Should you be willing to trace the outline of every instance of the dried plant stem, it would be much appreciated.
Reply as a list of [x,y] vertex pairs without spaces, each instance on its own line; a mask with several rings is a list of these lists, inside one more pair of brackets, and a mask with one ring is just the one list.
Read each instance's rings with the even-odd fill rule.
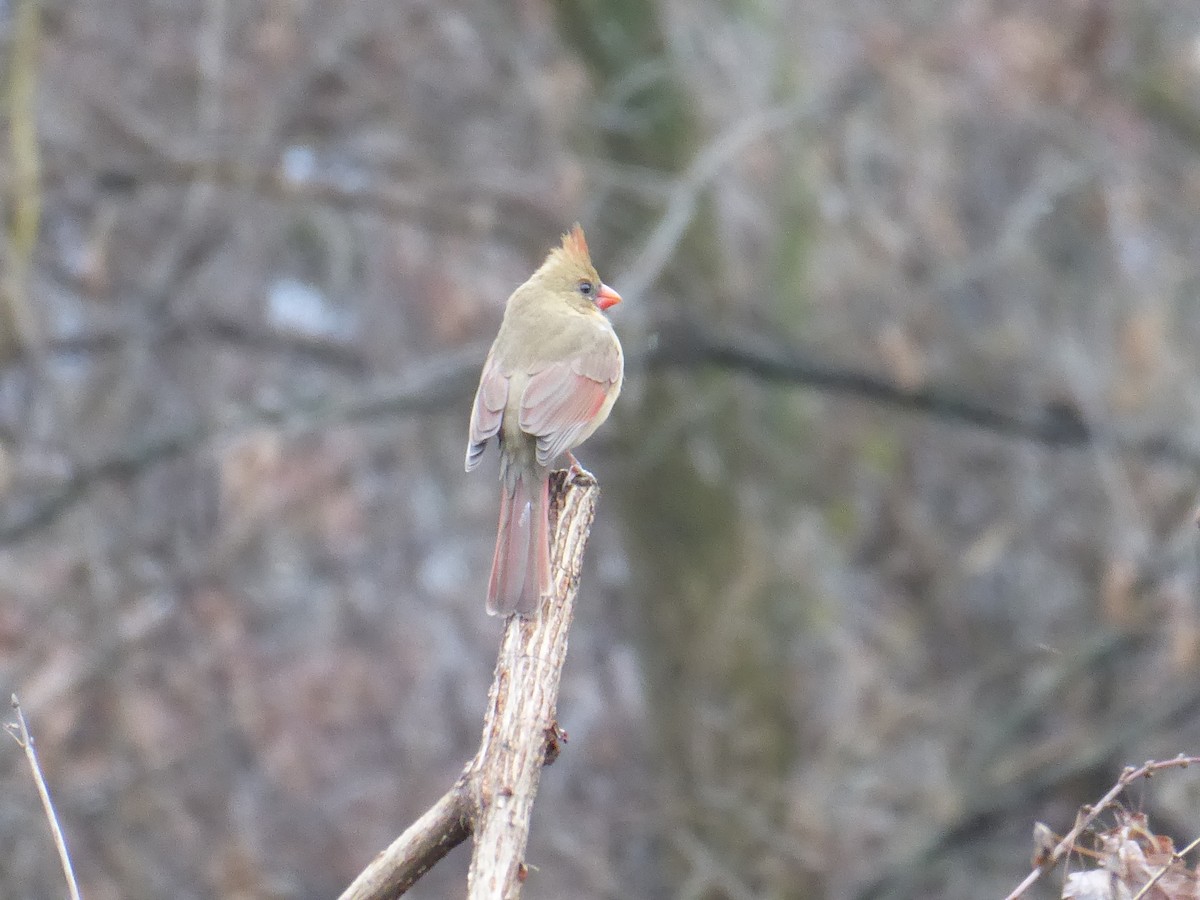
[[[1160,771],[1176,768],[1184,768],[1200,762],[1200,757],[1180,756],[1169,760],[1149,761],[1139,767],[1126,767],[1117,781],[1103,797],[1094,804],[1081,807],[1074,826],[1058,843],[1040,865],[1033,869],[1019,885],[1007,896],[1006,900],[1015,900],[1023,895],[1045,873],[1053,869],[1061,859],[1073,850],[1076,842],[1086,829],[1134,782]],[[1144,896],[1144,891],[1165,874],[1165,869],[1154,877],[1138,896]],[[1194,843],[1180,853],[1185,853],[1196,847]]]
[[6,727],[24,751],[30,766],[45,814],[49,822],[55,844],[59,853],[60,861],[72,900],[81,900],[65,838],[52,803],[48,789],[36,754],[33,739],[28,729],[27,723],[15,692],[11,697],[11,704],[16,716],[16,724],[9,723]]
[[1130,900],[1143,900],[1148,896],[1149,892],[1167,873],[1175,863],[1181,861],[1200,845],[1200,838],[1197,838],[1185,847],[1173,853],[1170,861],[1159,869],[1154,874]]

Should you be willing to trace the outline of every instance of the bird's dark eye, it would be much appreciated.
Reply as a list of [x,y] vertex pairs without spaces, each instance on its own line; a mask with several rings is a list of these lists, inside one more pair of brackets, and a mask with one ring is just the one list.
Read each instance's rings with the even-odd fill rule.
[[578,289],[583,296],[589,297],[593,294],[594,286],[589,281],[583,281],[579,283]]

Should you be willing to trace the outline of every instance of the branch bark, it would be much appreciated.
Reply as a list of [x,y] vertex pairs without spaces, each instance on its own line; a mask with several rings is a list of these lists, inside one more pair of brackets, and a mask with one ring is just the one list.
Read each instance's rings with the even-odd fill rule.
[[566,736],[556,723],[556,703],[585,547],[600,490],[590,473],[554,471],[551,481],[551,551],[555,593],[531,620],[513,616],[507,621],[488,700],[480,749],[450,790],[358,875],[339,900],[389,900],[401,895],[455,846],[474,835],[474,851],[468,877],[469,899],[517,898],[527,873],[524,860],[531,815],[543,765],[552,762]]

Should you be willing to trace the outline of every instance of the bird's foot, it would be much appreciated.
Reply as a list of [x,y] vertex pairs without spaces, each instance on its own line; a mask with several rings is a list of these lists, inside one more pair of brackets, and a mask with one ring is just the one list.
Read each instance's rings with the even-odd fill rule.
[[591,473],[584,469],[572,452],[568,450],[566,454],[570,465],[567,471],[567,478],[572,481],[584,476],[590,479],[592,478]]
[[593,475],[588,470],[584,469],[572,452],[568,450],[566,454],[569,466],[566,470],[565,481],[567,483],[575,482],[594,483],[595,479]]

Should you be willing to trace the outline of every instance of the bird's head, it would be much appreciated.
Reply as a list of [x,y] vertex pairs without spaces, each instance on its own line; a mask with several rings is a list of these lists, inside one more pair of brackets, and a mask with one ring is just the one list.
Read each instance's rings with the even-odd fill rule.
[[602,282],[591,260],[582,228],[577,224],[563,236],[561,246],[553,249],[534,276],[545,288],[564,298],[572,307],[584,312],[604,311],[621,302],[620,294]]

